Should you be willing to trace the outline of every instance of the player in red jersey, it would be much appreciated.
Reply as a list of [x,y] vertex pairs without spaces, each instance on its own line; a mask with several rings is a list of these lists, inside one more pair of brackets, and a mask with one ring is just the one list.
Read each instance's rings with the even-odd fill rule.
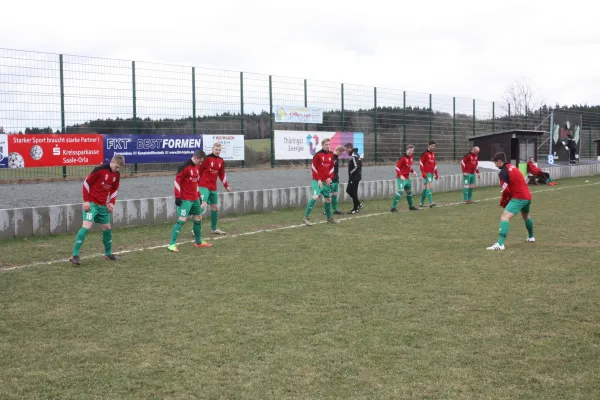
[[312,196],[308,203],[303,221],[307,226],[314,225],[309,220],[309,216],[314,206],[320,195],[324,197],[324,206],[327,217],[329,223],[339,223],[333,219],[331,209],[331,184],[334,177],[334,156],[330,150],[330,139],[327,138],[322,141],[322,149],[314,155],[312,163]]
[[84,181],[82,189],[83,195],[83,224],[76,236],[72,256],[69,261],[75,265],[80,265],[80,261],[79,252],[88,232],[92,227],[94,223],[100,223],[101,227],[105,252],[105,259],[115,261],[120,258],[112,253],[112,231],[110,223],[110,213],[113,211],[120,182],[120,175],[119,171],[125,164],[125,158],[121,155],[115,155],[112,159],[109,164],[104,164],[97,167],[90,173]]
[[405,154],[397,161],[396,166],[397,184],[398,190],[394,198],[392,205],[391,212],[397,212],[396,206],[403,193],[406,192],[408,205],[409,205],[409,210],[417,210],[419,209],[413,206],[412,191],[412,187],[410,179],[410,172],[416,177],[418,176],[412,168],[414,156],[414,145],[408,145]]
[[478,146],[474,146],[471,151],[463,157],[461,164],[462,171],[464,176],[463,179],[464,183],[463,190],[463,199],[465,204],[473,204],[472,198],[473,190],[475,188],[476,178],[475,174],[477,174],[477,178],[480,178],[480,172],[478,168],[478,155],[480,150]]
[[218,214],[218,202],[217,179],[221,180],[226,190],[231,193],[231,189],[227,180],[225,169],[225,162],[220,156],[222,145],[219,143],[215,143],[212,148],[212,153],[208,155],[199,168],[200,178],[200,191],[202,203],[202,208],[206,210],[206,204],[210,205],[211,211],[211,228],[213,234],[222,235],[226,233],[217,228]]
[[549,173],[542,171],[536,164],[533,157],[530,157],[528,162],[527,165],[527,172],[532,175],[536,177],[545,181],[549,186],[553,186],[556,185],[556,182],[552,180]]
[[194,153],[192,157],[178,168],[178,172],[175,178],[174,187],[175,202],[177,206],[177,213],[179,217],[172,230],[172,235],[168,250],[174,252],[179,252],[176,243],[180,232],[188,217],[192,214],[194,219],[193,230],[195,238],[195,247],[211,247],[212,245],[202,240],[202,218],[203,210],[200,202],[199,183],[200,179],[198,165],[202,163],[206,157],[205,151],[199,150]]
[[430,208],[436,205],[432,199],[433,177],[437,180],[439,179],[435,156],[434,152],[436,143],[433,139],[428,142],[428,150],[423,153],[420,159],[420,168],[422,175],[424,184],[424,188],[422,192],[420,206],[424,208],[425,199],[427,198],[430,204]]
[[533,220],[531,219],[530,212],[532,197],[526,182],[520,170],[516,167],[506,162],[506,155],[503,153],[498,153],[493,157],[493,161],[500,170],[499,177],[502,193],[500,205],[504,210],[500,220],[499,241],[486,249],[489,250],[505,250],[504,243],[509,230],[509,220],[516,214],[521,212],[528,234],[527,242],[535,242],[533,230]]

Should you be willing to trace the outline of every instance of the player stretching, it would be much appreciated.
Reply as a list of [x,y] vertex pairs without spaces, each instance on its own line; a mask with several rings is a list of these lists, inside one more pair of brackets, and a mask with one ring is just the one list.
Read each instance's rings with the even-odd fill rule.
[[314,224],[309,221],[309,216],[314,206],[320,195],[324,196],[324,206],[328,221],[328,223],[339,223],[332,218],[330,193],[332,180],[334,176],[334,160],[333,153],[329,151],[330,145],[330,139],[327,138],[322,141],[322,149],[314,155],[312,163],[312,191],[313,195],[309,201],[306,210],[303,221],[308,227]]
[[527,166],[527,172],[537,178],[545,182],[550,186],[554,186],[557,184],[551,178],[549,173],[542,171],[536,164],[533,157],[530,157]]
[[398,190],[393,200],[391,212],[397,212],[396,207],[403,193],[403,191],[406,192],[407,200],[409,206],[409,210],[417,210],[419,209],[413,206],[412,189],[410,178],[410,172],[416,177],[417,175],[412,167],[413,163],[414,149],[414,145],[408,145],[405,154],[397,161],[396,166],[397,182]]
[[199,198],[199,174],[198,165],[202,163],[206,157],[205,151],[199,150],[194,153],[191,159],[180,165],[174,183],[175,202],[177,206],[177,215],[179,217],[172,230],[172,235],[168,250],[172,252],[179,252],[176,243],[180,232],[188,217],[192,214],[194,218],[193,231],[195,238],[195,247],[211,247],[212,245],[202,240],[202,217],[203,211]]
[[225,162],[220,156],[222,145],[219,143],[215,143],[212,148],[212,151],[200,165],[199,169],[200,177],[200,191],[202,203],[202,207],[204,210],[209,203],[211,210],[211,228],[213,234],[222,235],[226,233],[217,228],[218,214],[218,204],[217,177],[221,180],[226,190],[231,193],[231,189],[227,180],[225,172]]
[[522,173],[518,168],[506,162],[506,155],[503,153],[498,153],[493,157],[493,161],[500,170],[499,175],[500,184],[502,189],[502,197],[500,203],[504,210],[500,220],[499,241],[486,249],[489,250],[505,250],[504,243],[509,230],[509,220],[516,214],[521,212],[528,234],[527,242],[535,242],[533,230],[533,221],[530,215],[530,210],[532,197]]
[[430,208],[436,205],[432,199],[432,193],[433,181],[434,175],[437,181],[439,177],[434,152],[436,143],[433,139],[428,142],[428,150],[423,153],[420,159],[420,169],[422,174],[424,186],[421,197],[420,206],[424,207],[426,197],[429,200]]
[[464,176],[463,180],[464,184],[463,189],[463,196],[464,204],[473,204],[472,198],[473,190],[475,188],[476,178],[475,174],[477,174],[477,178],[480,178],[480,172],[478,168],[478,154],[480,150],[478,146],[474,146],[471,151],[463,157],[461,164],[462,171]]
[[105,259],[115,261],[120,258],[112,253],[112,230],[110,224],[110,213],[113,211],[120,182],[120,175],[119,171],[125,164],[125,158],[121,155],[115,155],[112,159],[109,164],[104,164],[97,167],[87,176],[83,183],[83,223],[81,228],[77,233],[70,262],[76,265],[80,265],[80,261],[79,252],[88,232],[92,227],[94,223],[101,224],[102,235],[105,252]]

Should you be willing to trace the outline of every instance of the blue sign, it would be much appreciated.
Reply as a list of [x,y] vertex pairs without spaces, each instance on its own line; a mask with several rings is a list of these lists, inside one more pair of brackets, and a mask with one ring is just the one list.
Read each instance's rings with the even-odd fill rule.
[[203,149],[202,144],[202,135],[182,134],[123,134],[111,135],[103,134],[104,160],[108,163],[116,153],[124,156],[126,163],[168,163],[183,162],[192,157],[195,151]]

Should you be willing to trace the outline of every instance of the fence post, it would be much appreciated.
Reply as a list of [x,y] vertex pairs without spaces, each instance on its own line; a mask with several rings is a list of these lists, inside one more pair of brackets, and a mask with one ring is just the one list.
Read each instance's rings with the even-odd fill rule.
[[406,151],[407,143],[406,145],[407,137],[407,129],[406,108],[406,91],[403,91],[403,142],[404,152],[406,152]]
[[[136,98],[136,80],[135,65],[135,61],[132,61],[132,104],[133,124],[133,128],[136,129],[137,127],[137,119]],[[134,162],[134,172],[138,172],[138,164]]]
[[377,126],[377,89],[378,88],[374,87],[374,155],[375,163],[379,162],[378,161],[378,147]]
[[492,131],[495,132],[495,102],[493,102],[492,105]]
[[429,140],[432,140],[432,120],[433,116],[432,105],[432,94],[429,94]]
[[590,128],[589,131],[589,157],[591,160],[594,156],[593,157],[592,140],[592,128]]
[[453,160],[456,160],[456,97],[453,97]]
[[[64,135],[66,133],[65,128],[65,116],[64,93],[64,83],[63,60],[63,56],[61,53],[59,56],[60,80],[60,91],[61,113],[61,130]],[[62,170],[62,174],[63,178],[67,178],[67,167],[63,164]]]
[[[240,131],[243,137],[244,145],[245,148],[245,130],[244,109],[244,89],[243,76],[243,72],[240,72]],[[245,168],[245,160],[242,160],[242,168]]]
[[[307,79],[304,79],[304,107],[308,107],[307,88]],[[304,124],[304,130],[307,131],[308,131],[308,124]],[[308,166],[311,162],[312,161],[306,160],[305,161],[305,165]]]
[[476,102],[474,98],[473,100],[473,122],[472,133],[474,137],[476,133]]
[[196,98],[195,71],[195,67],[192,67],[192,119],[192,133],[195,135],[197,132],[196,109]]
[[344,119],[344,85],[345,84],[341,83],[341,128],[342,132],[343,132],[345,128]]
[[271,164],[271,168],[274,168],[274,141],[273,118],[273,107],[272,84],[272,77],[273,76],[269,75],[269,104],[270,114],[269,112],[270,118],[270,145],[271,149],[270,153]]

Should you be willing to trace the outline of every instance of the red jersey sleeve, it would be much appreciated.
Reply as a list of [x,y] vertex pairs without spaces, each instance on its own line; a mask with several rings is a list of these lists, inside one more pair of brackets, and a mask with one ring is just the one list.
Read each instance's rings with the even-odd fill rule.
[[312,164],[312,174],[313,180],[320,180],[319,177],[320,157],[320,153],[318,153],[313,157]]
[[470,162],[470,157],[471,156],[467,155],[462,159],[461,164],[461,168],[463,173],[466,173],[466,167]]
[[84,202],[90,202],[91,200],[91,189],[93,186],[98,177],[98,175],[97,171],[93,172],[87,176],[83,183],[82,187],[82,191],[83,197]]
[[174,194],[175,198],[180,198],[181,196],[181,186],[184,176],[185,172],[185,168],[184,167],[176,176],[174,182]]
[[116,201],[118,190],[120,183],[120,174],[116,174],[116,178],[113,183],[111,189],[110,188],[109,202],[114,205]]
[[426,178],[425,168],[424,166],[424,162],[426,162],[425,157],[426,159],[426,153],[423,153],[421,157],[420,158],[420,167],[421,173],[423,178]]
[[226,175],[225,168],[225,163],[223,162],[219,171],[219,178],[222,182],[225,188],[229,189],[229,186]]
[[401,176],[402,164],[403,158],[400,158],[397,162],[395,167],[396,171],[397,178]]

